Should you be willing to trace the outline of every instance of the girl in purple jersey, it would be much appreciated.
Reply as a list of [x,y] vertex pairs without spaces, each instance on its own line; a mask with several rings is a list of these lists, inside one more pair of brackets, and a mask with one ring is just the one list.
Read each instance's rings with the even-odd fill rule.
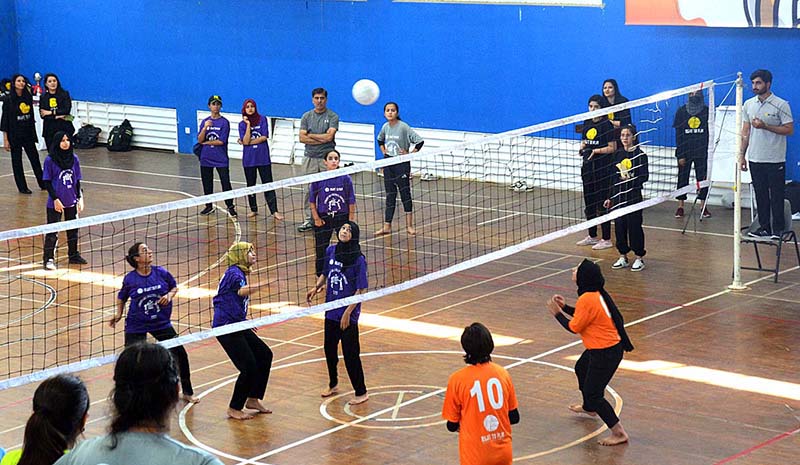
[[[315,251],[315,273],[317,277],[322,274],[326,248],[330,245],[331,236],[347,221],[353,221],[355,217],[356,203],[353,183],[349,176],[345,175],[325,180],[313,182],[309,189],[309,203],[314,225]],[[324,162],[328,171],[338,169],[341,156],[337,150],[331,150],[325,155]]]
[[[348,404],[355,405],[368,401],[368,396],[360,354],[360,348],[358,324],[361,310],[361,303],[355,303],[325,312],[324,341],[324,349],[329,377],[328,387],[322,391],[321,396],[328,397],[338,393],[338,346],[341,341],[345,366],[355,394]],[[311,304],[313,297],[326,288],[326,302],[342,299],[363,293],[368,287],[366,260],[360,249],[359,241],[360,231],[358,225],[352,221],[347,221],[338,231],[338,243],[327,248],[325,256],[323,273],[319,275],[314,287],[307,294],[307,302]]]
[[[218,336],[217,340],[240,373],[237,378],[227,412],[228,417],[239,420],[253,419],[253,414],[242,410],[245,408],[266,414],[273,413],[261,403],[265,394],[269,378],[273,357],[272,351],[256,333],[257,327]],[[237,242],[230,247],[225,257],[229,266],[220,282],[217,294],[213,299],[214,312],[212,326],[214,328],[247,320],[248,302],[252,294],[269,285],[271,281],[263,281],[257,284],[248,284],[248,278],[256,261],[254,246],[247,242]]]
[[[59,131],[54,135],[49,154],[44,163],[43,178],[44,188],[49,192],[46,210],[48,224],[61,221],[62,215],[66,221],[76,219],[84,207],[80,183],[82,176],[78,157],[74,155],[70,138],[66,133]],[[58,239],[58,233],[49,233],[45,236],[43,258],[44,269],[55,270],[55,249]],[[81,265],[88,263],[80,254],[78,250],[78,229],[69,229],[67,233],[69,263]]]
[[[177,284],[174,278],[165,268],[153,265],[153,251],[143,242],[136,242],[129,248],[126,260],[134,269],[124,277],[122,287],[118,293],[117,312],[108,323],[113,328],[122,318],[126,301],[131,300],[125,323],[125,347],[145,340],[149,332],[158,342],[174,338],[178,336],[171,323],[172,301],[178,290]],[[192,403],[198,403],[200,399],[194,396],[191,380],[191,373],[187,353],[182,345],[170,349],[179,369],[183,400]]]
[[[263,184],[273,183],[273,178],[268,140],[269,136],[269,126],[266,118],[258,113],[256,102],[252,99],[245,99],[242,109],[243,120],[239,124],[239,144],[243,145],[243,157],[242,161],[246,180],[248,187],[255,186],[258,174]],[[272,190],[264,193],[268,207],[275,220],[283,220],[284,216],[278,211],[276,194]],[[250,210],[248,217],[256,217],[258,210],[256,195],[248,195]]]
[[[232,190],[230,179],[228,152],[228,140],[230,132],[230,122],[220,114],[222,103],[220,95],[211,95],[208,100],[208,105],[211,115],[203,120],[200,125],[197,139],[198,143],[202,145],[199,157],[202,183],[204,195],[212,194],[214,189],[214,169],[217,171],[223,191],[228,191]],[[237,214],[233,199],[225,200],[229,216],[236,218]],[[208,202],[200,213],[202,215],[210,215],[214,210],[214,206]]]

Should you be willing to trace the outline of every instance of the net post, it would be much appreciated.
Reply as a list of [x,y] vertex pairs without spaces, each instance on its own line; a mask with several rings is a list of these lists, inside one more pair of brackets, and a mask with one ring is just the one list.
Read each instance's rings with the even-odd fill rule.
[[741,275],[741,167],[740,160],[743,159],[742,148],[742,130],[743,86],[742,73],[738,71],[737,75],[736,86],[735,147],[736,156],[734,157],[735,169],[734,198],[733,251],[733,279],[728,288],[734,290],[742,290],[747,288],[742,284]]

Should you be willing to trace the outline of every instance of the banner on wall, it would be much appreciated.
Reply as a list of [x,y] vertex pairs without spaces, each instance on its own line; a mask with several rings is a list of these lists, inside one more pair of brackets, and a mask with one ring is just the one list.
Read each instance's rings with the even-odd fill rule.
[[800,0],[626,0],[626,25],[672,25],[716,27],[769,27],[792,28],[800,27]]
[[588,7],[603,7],[603,0],[391,0],[395,2],[422,3],[450,3],[473,4],[504,5],[556,6],[565,7],[569,6]]

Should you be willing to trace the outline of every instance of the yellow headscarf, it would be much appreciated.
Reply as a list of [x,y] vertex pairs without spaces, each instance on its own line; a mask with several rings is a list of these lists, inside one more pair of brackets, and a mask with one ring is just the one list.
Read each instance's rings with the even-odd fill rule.
[[225,257],[228,266],[235,265],[241,269],[246,274],[250,272],[250,265],[248,264],[247,255],[253,246],[250,242],[236,242],[228,250]]

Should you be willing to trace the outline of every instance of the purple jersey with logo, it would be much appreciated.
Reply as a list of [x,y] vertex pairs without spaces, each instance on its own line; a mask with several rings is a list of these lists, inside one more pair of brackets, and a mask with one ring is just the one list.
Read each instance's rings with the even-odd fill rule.
[[[63,170],[52,160],[50,156],[47,156],[44,162],[43,173],[43,180],[51,182],[57,198],[61,201],[64,207],[73,207],[77,204],[78,194],[76,186],[76,181],[82,179],[78,156],[74,154],[74,161],[72,169]],[[54,199],[48,196],[47,204],[47,208],[54,208]]]
[[[268,142],[265,142],[253,145],[243,145],[243,158],[242,162],[244,167],[249,167],[262,166],[271,164]],[[251,141],[259,137],[269,137],[269,129],[266,117],[261,114],[258,124],[250,127],[250,133]],[[243,142],[247,128],[246,122],[242,121],[238,125],[239,133],[239,137]]]
[[124,277],[122,286],[117,297],[124,302],[130,299],[130,304],[125,323],[125,333],[139,334],[171,328],[172,301],[163,307],[158,304],[159,299],[177,286],[175,279],[165,268],[158,266],[152,266],[150,274],[142,277],[136,270],[130,272]]
[[247,310],[249,302],[249,297],[239,296],[238,291],[247,284],[246,274],[237,266],[233,265],[227,269],[220,282],[217,295],[213,299],[214,312],[213,317],[212,327],[217,327],[246,320]]
[[356,203],[354,188],[350,177],[346,175],[321,181],[313,182],[310,187],[309,198],[314,201],[319,215],[332,214],[345,214],[349,213],[349,205]]
[[[332,245],[327,248],[323,270],[323,274],[326,278],[327,285],[326,294],[326,303],[352,296],[360,289],[367,289],[367,266],[365,258],[362,254],[351,267],[343,268],[343,264],[335,259],[335,253],[336,245]],[[340,321],[347,307],[346,306],[325,312],[326,319]],[[361,305],[359,302],[350,315],[350,324],[357,324],[360,315]]]
[[211,121],[211,126],[207,128],[205,141],[210,141],[219,140],[223,142],[222,146],[208,145],[203,145],[200,157],[200,165],[206,167],[228,167],[228,154],[227,147],[230,130],[230,126],[229,122],[226,118],[221,116],[217,119],[213,119],[209,116],[200,123],[199,131],[202,131],[206,121]]

